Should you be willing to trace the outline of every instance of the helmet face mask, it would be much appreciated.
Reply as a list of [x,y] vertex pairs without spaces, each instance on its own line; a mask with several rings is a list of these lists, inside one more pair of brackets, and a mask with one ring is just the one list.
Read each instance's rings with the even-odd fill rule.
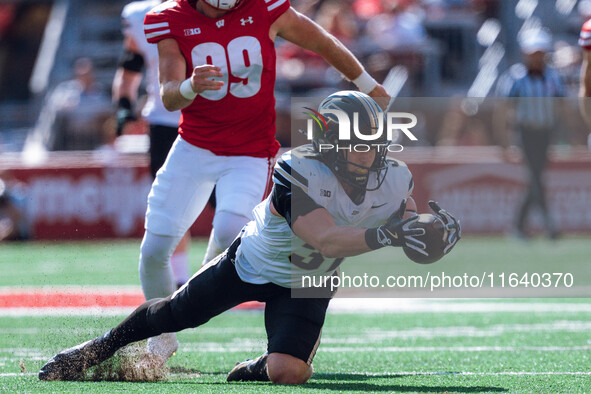
[[244,0],[202,0],[206,3],[212,7],[217,9],[220,10],[228,11],[233,10],[237,8],[242,4]]
[[[387,149],[390,143],[383,130],[384,116],[383,112],[377,103],[370,97],[362,93],[354,91],[341,91],[329,96],[319,105],[318,112],[326,121],[324,125],[314,124],[313,145],[321,161],[325,163],[341,181],[352,186],[360,191],[370,191],[378,189],[384,181],[388,167],[386,161]],[[351,130],[351,138],[347,140],[339,140],[339,124],[338,117],[332,112],[336,110],[342,111],[349,117],[351,126],[356,119],[356,126],[361,134],[368,136],[377,134],[381,131],[381,136],[375,140],[367,141],[360,138]],[[371,149],[375,150],[375,157],[372,164],[368,167],[352,162],[348,159],[350,151],[365,152]],[[364,170],[351,172],[351,168]],[[376,183],[368,182],[375,177]]]
[[[365,166],[352,162],[348,159],[349,151],[343,149],[337,153],[334,169],[335,174],[340,179],[356,188],[366,191],[370,191],[377,190],[383,182],[388,168],[385,159],[387,148],[387,144],[381,144],[378,151],[377,147],[371,148],[376,151],[374,160],[371,166]],[[375,185],[369,186],[369,180],[374,175],[377,181]],[[351,171],[350,167],[363,170],[359,172]]]

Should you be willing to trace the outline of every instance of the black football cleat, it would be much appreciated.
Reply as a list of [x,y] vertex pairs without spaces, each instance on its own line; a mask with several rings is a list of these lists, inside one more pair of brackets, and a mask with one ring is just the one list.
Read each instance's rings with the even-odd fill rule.
[[227,380],[228,382],[237,381],[270,381],[267,370],[267,353],[266,353],[253,360],[248,360],[236,363],[235,367],[228,373]]
[[63,380],[67,381],[74,380],[81,380],[86,369],[99,364],[113,355],[115,351],[110,349],[106,344],[109,332],[104,335],[71,348],[65,350],[59,353],[47,362],[41,369],[38,376],[40,380],[50,381]]

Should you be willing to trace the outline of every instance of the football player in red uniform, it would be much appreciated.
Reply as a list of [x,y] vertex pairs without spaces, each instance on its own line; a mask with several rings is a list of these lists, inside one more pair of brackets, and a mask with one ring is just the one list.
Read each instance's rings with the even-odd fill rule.
[[[204,208],[212,190],[216,185],[216,209],[210,243],[204,261],[208,261],[228,246],[251,217],[252,208],[263,199],[279,146],[275,138],[275,98],[276,58],[274,39],[280,37],[319,54],[364,92],[374,97],[384,97],[388,94],[366,71],[350,51],[336,39],[308,18],[291,8],[289,0],[179,0],[162,3],[145,15],[144,30],[148,42],[158,45],[160,92],[164,106],[170,111],[181,110],[179,135],[155,180],[148,198],[145,228],[140,257],[140,278],[146,298],[166,297],[173,291],[169,260],[172,252],[180,239]],[[149,340],[148,347],[166,360],[179,346],[172,333],[167,338]]]

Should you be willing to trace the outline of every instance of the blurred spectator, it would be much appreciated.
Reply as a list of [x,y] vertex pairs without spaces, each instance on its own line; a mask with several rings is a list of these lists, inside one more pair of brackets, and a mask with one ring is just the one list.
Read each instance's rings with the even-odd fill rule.
[[438,134],[436,146],[478,146],[489,145],[491,141],[489,137],[487,128],[483,120],[468,113],[467,112],[461,100],[454,100],[451,104],[449,109],[445,115],[444,115],[439,135]]
[[26,240],[29,236],[25,216],[25,207],[24,188],[19,184],[15,184],[10,187],[0,178],[0,241],[5,240]]
[[352,8],[357,17],[363,20],[367,21],[373,17],[378,15],[383,11],[382,4],[381,0],[354,0]]
[[[343,78],[327,64],[322,57],[311,51],[306,50],[294,44],[280,41],[277,49],[278,65],[278,86],[283,81],[287,81],[292,93],[296,94],[325,86],[336,86]],[[352,12],[349,1],[335,0],[328,0],[321,3],[313,19],[322,27],[338,39],[348,47],[355,48],[355,41],[358,35],[358,28],[355,16]]]
[[110,97],[103,88],[96,83],[94,74],[93,65],[89,58],[80,58],[75,61],[73,72],[73,79],[61,83],[48,95],[36,127],[36,132],[42,135],[47,149],[52,151],[65,150],[91,150],[101,145],[103,141],[103,124],[105,119],[104,115],[113,112]]
[[352,11],[350,5],[347,1],[337,0],[328,0],[323,2],[316,15],[315,21],[326,30],[337,38],[346,45],[348,46],[358,37],[358,29],[355,15]]
[[30,93],[28,85],[34,66],[48,17],[52,6],[50,2],[10,2],[3,1],[0,5],[0,101],[9,100],[26,100],[30,98]]
[[367,32],[369,41],[376,44],[381,48],[387,50],[391,50],[397,47],[406,46],[415,46],[424,43],[427,38],[426,31],[419,13],[416,8],[412,9],[413,2],[408,0],[382,0],[383,13],[370,19],[367,25]]

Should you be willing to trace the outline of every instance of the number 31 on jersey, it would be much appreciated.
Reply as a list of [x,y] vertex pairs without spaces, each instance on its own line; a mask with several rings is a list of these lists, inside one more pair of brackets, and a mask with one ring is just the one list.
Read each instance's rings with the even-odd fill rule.
[[[245,98],[254,96],[260,90],[261,84],[261,77],[263,69],[263,61],[260,42],[255,37],[249,36],[242,36],[234,39],[228,43],[227,48],[218,43],[212,42],[203,43],[194,47],[191,52],[193,67],[206,64],[210,64],[220,68],[223,76],[214,80],[224,81],[224,87],[218,91],[210,90],[204,91],[199,95],[205,98],[214,101],[220,100],[225,97],[228,93],[239,98]],[[228,84],[230,74],[235,77],[243,80],[241,81]]]

